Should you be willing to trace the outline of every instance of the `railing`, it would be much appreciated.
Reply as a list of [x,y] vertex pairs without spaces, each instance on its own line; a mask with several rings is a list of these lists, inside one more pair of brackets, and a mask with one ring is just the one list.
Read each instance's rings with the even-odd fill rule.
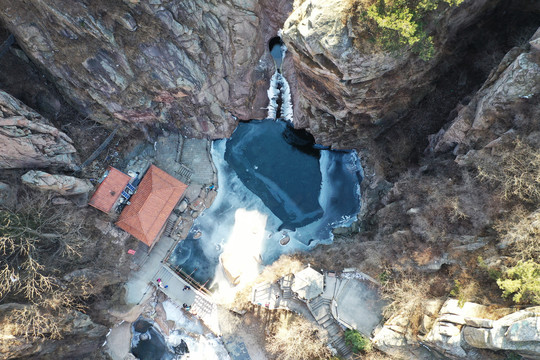
[[205,295],[212,296],[212,293],[202,285],[200,284],[188,274],[178,266],[176,265],[173,266],[172,264],[166,263],[166,265],[185,281],[191,286],[195,289],[205,294]]

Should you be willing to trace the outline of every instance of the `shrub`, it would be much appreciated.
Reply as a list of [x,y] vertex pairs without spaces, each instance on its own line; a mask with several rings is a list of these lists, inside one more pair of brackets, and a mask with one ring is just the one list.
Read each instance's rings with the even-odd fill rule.
[[530,259],[538,261],[540,258],[540,211],[536,211],[529,215],[524,209],[518,208],[514,210],[510,216],[501,221],[496,224],[495,228],[504,244],[508,244],[514,256],[519,260],[525,261]]
[[347,329],[345,332],[345,336],[346,344],[351,347],[351,348],[354,353],[358,353],[364,351],[370,351],[372,346],[370,340],[355,330]]
[[380,34],[377,34],[377,39],[383,47],[389,50],[393,50],[403,45],[409,46],[413,52],[418,53],[421,59],[428,60],[433,57],[434,52],[433,41],[432,37],[427,34],[423,28],[423,20],[428,13],[437,9],[440,3],[445,3],[450,6],[457,6],[464,0],[378,0],[367,8],[367,10],[363,13],[364,17],[375,22],[380,30]]
[[482,162],[477,165],[478,173],[478,178],[487,182],[494,182],[499,185],[503,198],[508,200],[513,197],[526,202],[535,204],[540,202],[540,151],[518,139],[514,141],[513,146],[502,153],[501,157],[496,161],[492,158]]
[[503,297],[508,297],[513,295],[512,300],[517,303],[523,302],[526,303],[540,304],[540,264],[528,259],[526,262],[520,261],[513,267],[506,270],[502,278],[498,279],[497,282],[498,286],[503,290]]
[[454,287],[450,290],[450,295],[457,298],[458,300],[458,305],[461,309],[463,307],[466,301],[465,295],[461,284],[459,280],[454,280]]

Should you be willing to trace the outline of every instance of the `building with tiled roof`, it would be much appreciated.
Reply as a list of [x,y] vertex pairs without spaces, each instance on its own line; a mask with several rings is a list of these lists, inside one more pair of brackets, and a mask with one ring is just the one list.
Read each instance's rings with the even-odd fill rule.
[[122,193],[131,179],[130,176],[113,167],[109,167],[104,176],[104,178],[99,185],[91,198],[88,204],[106,213],[111,213],[118,201]]
[[151,247],[161,234],[172,211],[175,207],[182,197],[187,185],[155,166],[151,165],[139,185],[136,192],[130,199],[129,204],[125,206],[116,224],[116,225],[147,245]]

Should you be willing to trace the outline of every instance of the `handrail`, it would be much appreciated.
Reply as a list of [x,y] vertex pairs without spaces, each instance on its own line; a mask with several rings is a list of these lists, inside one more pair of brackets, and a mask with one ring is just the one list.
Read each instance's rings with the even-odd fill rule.
[[172,266],[172,264],[168,263],[166,263],[167,266],[190,285],[194,287],[196,290],[200,291],[206,295],[211,296],[212,294],[211,292],[202,285],[197,282],[197,281],[184,271],[177,265]]

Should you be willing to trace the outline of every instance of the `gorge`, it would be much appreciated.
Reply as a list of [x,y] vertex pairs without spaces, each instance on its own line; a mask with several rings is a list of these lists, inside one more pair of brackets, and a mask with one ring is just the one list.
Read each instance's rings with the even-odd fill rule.
[[[516,290],[508,293],[507,281],[519,281],[510,270],[528,263],[537,278],[538,240],[540,117],[540,4],[530,0],[397,1],[281,0],[277,1],[151,0],[94,1],[44,0],[0,0],[0,42],[13,33],[16,41],[0,59],[0,199],[3,221],[26,210],[16,206],[42,197],[21,183],[22,174],[34,168],[94,181],[103,169],[138,143],[155,140],[164,133],[178,133],[185,138],[232,139],[215,143],[213,155],[237,169],[260,166],[256,150],[250,150],[234,138],[241,133],[256,146],[263,145],[256,136],[275,131],[307,131],[324,150],[308,148],[296,162],[317,162],[306,175],[325,185],[322,169],[330,161],[343,163],[331,175],[336,203],[349,218],[316,245],[312,235],[295,238],[294,230],[326,215],[316,185],[294,178],[295,197],[305,189],[310,198],[299,198],[300,212],[290,202],[270,210],[284,225],[275,227],[273,243],[278,244],[286,231],[290,242],[277,248],[311,249],[297,256],[305,263],[329,270],[356,268],[379,281],[392,304],[385,316],[386,324],[375,339],[375,347],[395,358],[430,358],[422,352],[422,344],[446,359],[505,359],[514,356],[540,358],[538,319],[538,289],[528,288],[515,303]],[[77,236],[85,235],[82,257],[62,260],[57,266],[52,258],[63,242],[45,246],[41,261],[62,286],[69,287],[76,274],[84,274],[93,287],[86,296],[77,291],[75,297],[86,307],[48,313],[64,331],[61,340],[46,332],[30,337],[16,332],[10,316],[23,308],[37,315],[47,307],[19,292],[1,293],[0,316],[2,320],[2,358],[107,358],[100,347],[114,321],[110,311],[124,312],[122,284],[128,279],[131,263],[126,251],[135,247],[132,240],[106,235],[95,225],[104,219],[65,200],[68,212],[86,220]],[[287,81],[293,107],[268,106],[268,90],[280,75]],[[247,170],[237,178],[220,171],[218,188],[227,181],[243,181],[250,190],[261,187],[266,179]],[[87,168],[73,172],[115,128],[118,132],[108,149]],[[278,31],[287,50],[277,73],[271,53]],[[410,19],[423,48],[397,30],[402,19]],[[293,123],[266,121],[247,123],[243,121],[272,117],[278,112]],[[290,179],[299,166],[279,170],[269,161],[269,168]],[[363,174],[359,205],[355,185],[362,168]],[[238,215],[256,223],[259,217],[242,212]],[[474,302],[498,310],[485,314]],[[448,297],[467,305],[456,308]],[[331,150],[356,150],[358,155]],[[395,25],[384,28],[384,19]],[[5,289],[13,285],[8,276]],[[261,261],[272,262],[275,254]],[[386,355],[376,352],[366,358]],[[517,308],[528,308],[525,316]],[[416,286],[406,286],[412,278]],[[204,223],[206,215],[195,220]],[[341,220],[330,216],[328,222]]]

